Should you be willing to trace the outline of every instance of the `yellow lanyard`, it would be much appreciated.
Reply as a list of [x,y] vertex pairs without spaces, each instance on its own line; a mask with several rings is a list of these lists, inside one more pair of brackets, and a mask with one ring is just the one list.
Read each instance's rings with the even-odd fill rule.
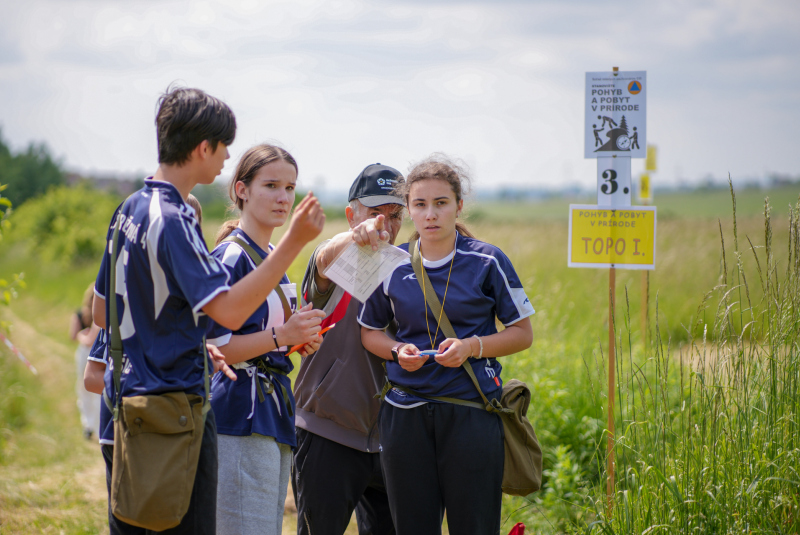
[[[438,335],[441,319],[444,309],[449,282],[456,253],[456,249],[454,244],[453,258],[452,257],[445,289],[442,301],[442,305],[437,323],[435,335],[431,338],[428,321],[428,308],[424,280],[422,285],[423,291],[425,310],[426,327],[432,350],[435,350],[434,343]],[[424,262],[421,261],[420,264],[423,275],[426,274],[424,266]],[[418,248],[421,248],[421,244],[418,244]],[[420,255],[421,257],[421,250]]]

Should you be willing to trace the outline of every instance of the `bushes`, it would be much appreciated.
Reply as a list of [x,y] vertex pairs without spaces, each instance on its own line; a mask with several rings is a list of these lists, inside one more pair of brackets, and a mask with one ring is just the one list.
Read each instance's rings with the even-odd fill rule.
[[[10,359],[11,355],[4,346],[0,345],[0,398],[0,465],[3,464],[5,444],[11,433],[26,424],[26,413],[24,401],[24,391],[20,384],[18,375],[19,367]],[[0,305],[9,305],[12,296],[16,296],[16,288],[25,286],[21,276],[14,274],[11,283],[0,276]],[[10,225],[7,219],[10,215],[12,203],[1,194],[7,187],[0,183],[0,240]],[[6,330],[7,326],[0,316],[0,329]]]
[[43,196],[28,201],[17,209],[11,220],[16,228],[14,241],[23,241],[46,263],[55,263],[63,266],[90,261],[95,261],[100,257],[105,245],[106,232],[113,213],[120,200],[108,194],[84,187],[71,188],[67,187],[58,187],[50,190]]

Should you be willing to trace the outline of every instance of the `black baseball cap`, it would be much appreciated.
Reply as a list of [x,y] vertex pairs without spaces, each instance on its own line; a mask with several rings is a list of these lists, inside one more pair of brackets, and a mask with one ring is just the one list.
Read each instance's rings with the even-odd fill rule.
[[350,189],[348,201],[359,200],[364,206],[373,207],[389,204],[405,205],[405,201],[395,193],[395,188],[398,183],[404,182],[404,178],[400,172],[393,168],[377,163],[368,166],[359,174]]

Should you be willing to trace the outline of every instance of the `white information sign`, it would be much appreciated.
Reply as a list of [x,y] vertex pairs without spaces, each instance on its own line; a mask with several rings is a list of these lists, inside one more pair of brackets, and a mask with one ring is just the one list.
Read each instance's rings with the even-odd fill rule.
[[612,158],[604,157],[597,159],[597,205],[607,207],[624,207],[631,206],[631,166],[629,157],[622,157]]
[[374,252],[370,246],[360,247],[354,242],[346,247],[323,272],[324,275],[361,302],[365,302],[374,291],[396,268],[410,257],[408,253],[385,242],[380,241],[378,250]]
[[615,72],[586,72],[585,111],[585,158],[609,157],[614,155],[641,158],[646,157],[646,94],[647,88],[646,71]]

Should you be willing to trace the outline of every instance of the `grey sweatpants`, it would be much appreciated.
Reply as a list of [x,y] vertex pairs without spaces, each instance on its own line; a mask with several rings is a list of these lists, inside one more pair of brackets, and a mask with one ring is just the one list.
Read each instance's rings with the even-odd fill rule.
[[289,446],[279,443],[273,438],[255,434],[250,436],[235,436],[219,434],[218,439],[219,462],[217,506],[217,535],[280,535],[282,531],[284,505],[290,474],[292,453]]

